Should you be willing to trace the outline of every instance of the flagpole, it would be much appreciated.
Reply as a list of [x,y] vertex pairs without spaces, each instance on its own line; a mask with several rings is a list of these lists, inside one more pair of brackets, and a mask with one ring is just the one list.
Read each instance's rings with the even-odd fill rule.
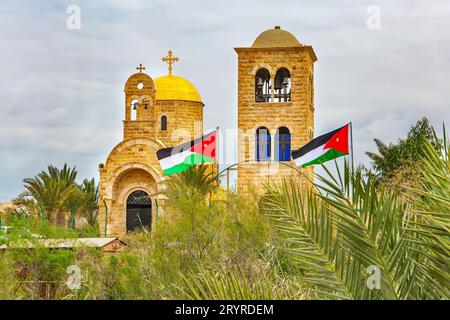
[[[219,173],[219,153],[220,149],[219,142],[220,142],[219,140],[220,130],[218,125],[216,128],[217,132],[216,139],[217,148],[216,146],[216,153],[217,169],[217,173]],[[217,175],[218,192],[218,196],[219,196],[220,190],[220,178],[218,174]]]
[[353,175],[354,169],[354,156],[353,139],[353,125],[351,121],[350,124],[350,132],[351,148],[351,159],[352,173]]

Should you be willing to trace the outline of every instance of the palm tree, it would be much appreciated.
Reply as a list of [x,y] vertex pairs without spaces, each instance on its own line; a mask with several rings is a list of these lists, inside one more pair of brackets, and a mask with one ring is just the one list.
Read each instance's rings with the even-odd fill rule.
[[212,192],[215,186],[217,188],[217,178],[210,166],[201,164],[203,165],[193,166],[187,170],[178,174],[169,176],[165,181],[165,189],[164,193],[171,198],[186,197],[198,197],[196,196],[204,197]]
[[34,201],[36,205],[44,209],[46,217],[50,222],[55,222],[62,225],[65,223],[65,216],[67,212],[67,201],[77,188],[75,181],[77,174],[76,168],[69,168],[66,163],[63,168],[59,169],[53,165],[48,166],[48,171],[42,171],[33,178],[27,178],[23,180],[26,191],[20,195],[16,202],[23,205],[30,204],[30,201]]
[[373,139],[376,145],[379,153],[367,152],[366,151],[366,155],[372,160],[372,166],[377,175],[381,177],[385,173],[390,171],[390,167],[392,167],[392,162],[393,158],[397,158],[399,151],[397,146],[393,145],[389,145],[389,146],[384,143],[379,139]]
[[[409,188],[409,198],[399,197],[396,192],[379,187],[373,175],[365,176],[360,169],[352,173],[347,164],[334,175],[324,166],[327,176],[318,175],[314,188],[301,186],[296,180],[286,180],[280,186],[268,186],[267,193],[260,199],[260,210],[270,220],[280,236],[281,248],[286,251],[299,271],[299,285],[320,299],[450,299],[450,273],[450,159],[450,150],[445,143],[442,151],[437,150],[430,141],[423,139],[423,171],[420,188]],[[222,276],[218,274],[200,272],[188,276],[186,281],[187,289],[181,291],[189,298],[260,298],[269,296],[271,287],[259,286],[253,291],[248,288],[247,281],[241,274]],[[243,289],[246,295],[238,295]]]
[[315,186],[318,190],[303,190],[295,181],[286,181],[282,186],[272,188],[261,200],[262,211],[271,219],[280,233],[284,234],[288,250],[303,273],[302,282],[320,297],[346,299],[450,299],[449,269],[450,237],[450,171],[449,150],[444,157],[427,141],[423,141],[428,156],[422,159],[426,165],[421,189],[410,190],[410,196],[413,201],[402,201],[395,193],[378,188],[374,176],[364,177],[360,170],[352,174],[346,165],[343,173],[338,172],[338,178],[333,177],[328,170],[329,178],[318,176],[319,183]]
[[76,220],[76,216],[80,211],[82,207],[84,204],[84,199],[85,195],[78,185],[75,185],[75,186],[72,190],[63,201],[63,210],[66,215],[69,214],[69,228],[73,228],[75,225]]
[[299,290],[298,286],[291,286],[286,288],[275,285],[273,281],[266,275],[261,275],[254,279],[250,279],[240,270],[233,270],[226,272],[215,270],[209,270],[202,268],[197,272],[189,271],[186,276],[182,274],[182,278],[186,289],[179,288],[184,297],[194,300],[249,300],[253,299],[262,300],[285,299],[292,299]]
[[94,179],[88,180],[86,178],[80,186],[80,190],[82,191],[83,195],[81,209],[81,215],[85,218],[89,225],[94,226],[98,223],[98,203],[99,189],[97,184],[96,184]]

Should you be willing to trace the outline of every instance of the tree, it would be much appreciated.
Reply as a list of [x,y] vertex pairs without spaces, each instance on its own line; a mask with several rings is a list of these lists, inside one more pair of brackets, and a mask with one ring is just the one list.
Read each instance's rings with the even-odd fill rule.
[[41,171],[39,174],[32,178],[27,178],[23,180],[26,191],[22,193],[16,201],[17,204],[26,206],[30,204],[30,200],[34,200],[38,206],[44,209],[46,217],[49,221],[60,224],[64,224],[64,216],[66,205],[65,201],[76,188],[75,180],[77,173],[75,168],[69,168],[66,163],[61,171],[53,165],[48,166],[48,171]]
[[15,201],[16,204],[24,207],[37,214],[41,213],[41,208],[44,210],[46,219],[53,223],[64,225],[71,220],[73,214],[80,214],[84,217],[90,225],[95,225],[97,217],[98,185],[97,187],[94,179],[90,180],[85,179],[80,186],[76,182],[77,173],[76,168],[69,168],[66,163],[61,170],[53,165],[48,166],[47,171],[42,171],[33,178],[27,178],[23,180],[26,191],[21,194]]
[[448,149],[443,152],[437,151],[431,143],[425,141],[421,146],[423,173],[420,177],[420,188],[410,189],[407,198],[399,198],[396,192],[378,187],[373,176],[365,176],[359,168],[354,174],[347,167],[335,177],[328,171],[329,178],[319,175],[316,189],[304,190],[294,181],[286,181],[283,185],[270,190],[261,200],[261,211],[272,220],[276,229],[282,234],[288,252],[302,271],[301,283],[315,292],[318,298],[359,299],[448,299],[450,295],[450,284],[448,280],[450,264],[448,257],[450,253],[449,235],[450,223],[450,153]]
[[94,226],[98,223],[98,202],[99,190],[98,186],[95,182],[94,178],[90,179],[92,180],[85,179],[81,185],[80,184],[80,189],[83,195],[82,198],[82,204],[80,209],[81,215],[85,218],[89,225]]
[[212,192],[215,186],[217,187],[216,183],[217,179],[210,165],[203,165],[193,166],[183,172],[168,177],[165,182],[166,190],[163,192],[172,199],[174,200],[179,197],[183,198],[186,197],[204,197]]
[[393,178],[396,173],[401,169],[408,171],[412,176],[420,164],[420,160],[424,155],[423,147],[424,141],[428,141],[437,151],[440,147],[440,142],[436,135],[427,118],[422,118],[412,127],[407,135],[406,139],[399,139],[397,143],[392,143],[387,145],[378,139],[373,139],[376,145],[379,153],[366,152],[370,159],[372,168],[370,172],[377,178],[378,182],[384,182]]

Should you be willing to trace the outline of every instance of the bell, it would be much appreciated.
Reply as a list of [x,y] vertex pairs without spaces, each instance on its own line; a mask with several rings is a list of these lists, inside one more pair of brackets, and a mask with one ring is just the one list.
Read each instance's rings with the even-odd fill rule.
[[289,85],[289,78],[285,77],[282,84],[284,88],[287,88]]
[[263,79],[262,78],[258,78],[257,85],[258,88],[262,88],[264,84]]
[[133,105],[133,110],[137,110],[137,103],[136,103],[134,104]]

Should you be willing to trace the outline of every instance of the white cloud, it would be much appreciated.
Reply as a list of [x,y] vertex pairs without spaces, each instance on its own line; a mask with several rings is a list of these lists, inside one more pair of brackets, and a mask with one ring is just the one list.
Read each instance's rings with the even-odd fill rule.
[[52,111],[46,116],[47,124],[51,126],[60,125],[66,123],[67,112],[66,111],[64,108],[57,108]]
[[[189,78],[198,88],[205,102],[205,127],[234,128],[236,123],[237,85],[237,56],[232,47],[250,46],[256,36],[266,29],[279,25],[295,34],[302,43],[313,45],[319,59],[316,65],[316,134],[325,132],[351,120],[354,124],[356,161],[368,161],[363,152],[374,148],[372,140],[375,136],[390,142],[405,134],[414,122],[426,114],[436,126],[450,119],[448,109],[450,76],[449,3],[444,0],[355,1],[345,0],[339,2],[286,0],[283,4],[273,1],[145,1],[133,0],[65,1],[51,0],[43,2],[5,0],[0,13],[0,43],[0,73],[3,79],[0,88],[0,200],[7,199],[20,192],[22,178],[36,173],[48,164],[69,162],[77,165],[83,175],[97,175],[97,163],[104,161],[109,150],[120,140],[123,114],[123,84],[139,63],[143,63],[153,78],[166,73],[166,66],[159,60],[170,48],[182,59],[175,67],[175,73]],[[66,29],[66,7],[76,3],[81,9],[82,29],[73,31]],[[373,32],[366,28],[366,8],[374,3],[381,8],[381,29]]]

